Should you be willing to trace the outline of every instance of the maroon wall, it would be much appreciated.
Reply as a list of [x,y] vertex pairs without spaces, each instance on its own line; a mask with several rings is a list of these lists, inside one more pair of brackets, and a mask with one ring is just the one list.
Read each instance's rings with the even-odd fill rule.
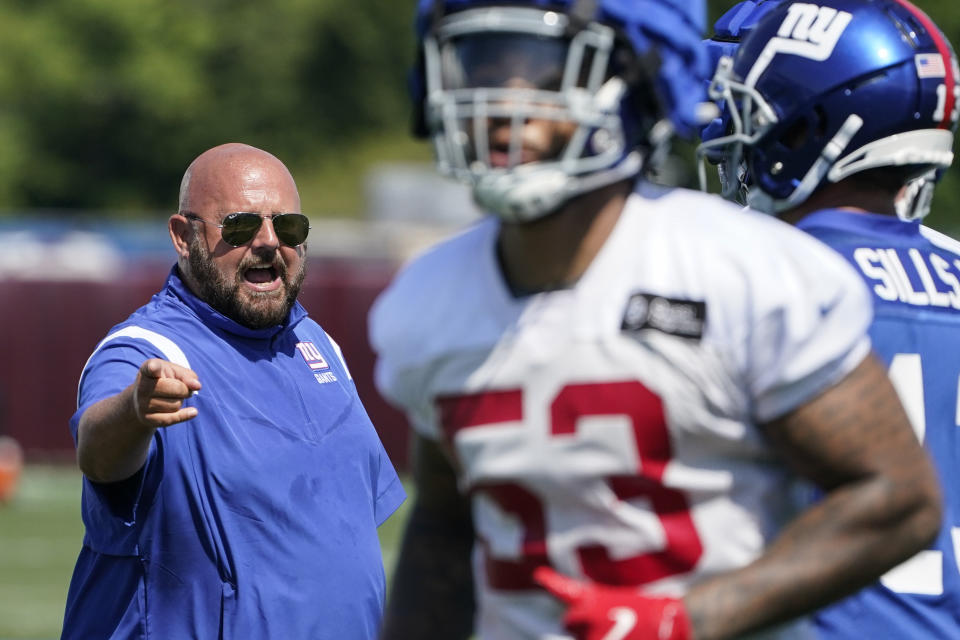
[[[78,377],[87,358],[112,325],[122,321],[162,286],[169,264],[142,265],[125,273],[122,279],[111,282],[34,281],[0,280],[0,431],[16,438],[25,449],[29,460],[72,459],[74,449],[67,423],[75,408]],[[396,466],[406,468],[407,452],[407,430],[403,417],[377,394],[372,381],[374,358],[367,340],[366,311],[394,273],[395,265],[387,261],[311,258],[309,272],[299,299],[312,315],[342,347],[364,404]]]

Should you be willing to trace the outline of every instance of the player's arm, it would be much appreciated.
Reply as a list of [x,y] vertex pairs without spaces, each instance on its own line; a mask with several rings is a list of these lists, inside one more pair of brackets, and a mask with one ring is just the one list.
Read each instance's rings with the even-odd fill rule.
[[192,370],[163,360],[149,359],[142,364],[133,383],[118,394],[103,399],[90,406],[80,418],[77,433],[77,455],[79,468],[90,480],[101,483],[121,481],[134,475],[145,463],[152,437],[157,428],[169,426],[195,417],[198,411],[193,407],[183,407],[183,401],[202,386]]
[[416,434],[413,443],[413,465],[416,490],[416,501],[408,520],[391,588],[382,635],[385,640],[413,640],[441,638],[445,640],[465,640],[471,636],[473,627],[474,599],[470,557],[474,534],[468,500],[458,491],[455,473],[446,457],[437,444]]
[[789,524],[759,559],[745,568],[717,576],[692,587],[683,599],[640,595],[635,589],[583,583],[541,566],[535,576],[551,593],[569,605],[564,622],[579,640],[605,637],[615,622],[625,630],[618,638],[637,640],[656,637],[666,640],[716,640],[733,638],[804,615],[873,581],[889,569],[927,546],[935,538],[940,522],[940,497],[933,466],[913,433],[883,366],[871,356],[838,384],[807,403],[765,426],[767,436],[782,458],[825,490],[825,497]]
[[728,638],[808,613],[873,581],[889,569],[926,547],[937,534],[941,513],[939,489],[932,464],[917,439],[882,365],[871,355],[838,384],[798,408],[765,426],[765,434],[784,460],[823,489],[826,496],[788,525],[758,561],[734,573],[723,575],[696,586],[683,599],[697,640]]

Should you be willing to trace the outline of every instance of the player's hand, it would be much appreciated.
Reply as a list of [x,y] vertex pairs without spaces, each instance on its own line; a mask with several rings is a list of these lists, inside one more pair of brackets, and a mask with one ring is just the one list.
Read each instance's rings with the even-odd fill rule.
[[692,640],[692,629],[681,599],[644,596],[634,588],[614,587],[579,581],[558,573],[549,567],[538,567],[534,573],[534,579],[559,600],[569,605],[563,623],[577,640]]
[[183,407],[183,401],[202,387],[195,372],[189,369],[165,360],[157,359],[149,359],[141,365],[134,385],[133,404],[138,421],[151,428],[166,427],[195,417],[198,410],[194,407]]

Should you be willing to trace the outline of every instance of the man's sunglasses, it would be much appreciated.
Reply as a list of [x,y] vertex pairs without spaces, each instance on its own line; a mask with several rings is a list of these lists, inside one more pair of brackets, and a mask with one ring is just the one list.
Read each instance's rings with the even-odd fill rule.
[[270,218],[272,222],[276,236],[281,243],[290,247],[296,247],[303,243],[306,239],[310,229],[309,219],[305,215],[298,213],[261,214],[252,212],[238,212],[227,214],[219,225],[202,219],[199,215],[189,212],[180,212],[184,217],[220,228],[222,239],[232,246],[237,247],[245,244],[255,237],[261,226],[264,218]]

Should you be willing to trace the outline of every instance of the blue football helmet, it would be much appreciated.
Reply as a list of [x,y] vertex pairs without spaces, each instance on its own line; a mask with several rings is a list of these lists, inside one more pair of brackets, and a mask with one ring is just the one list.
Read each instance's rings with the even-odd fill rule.
[[[703,41],[707,50],[710,69],[715,71],[721,59],[734,56],[741,41],[754,29],[761,19],[784,0],[744,0],[725,12],[715,23],[713,36]],[[729,159],[724,156],[722,148],[703,149],[699,164],[700,180],[701,188],[706,190],[706,181],[704,157],[716,166],[723,185],[743,185],[747,181],[740,166],[730,166]],[[712,140],[726,133],[730,120],[729,111],[724,103],[720,100],[718,117],[714,118],[700,133],[703,140]],[[746,190],[741,188],[734,199],[729,192],[727,198],[745,202]]]
[[[411,88],[418,111],[416,131],[432,138],[439,171],[470,184],[477,203],[513,223],[534,220],[555,210],[572,197],[636,175],[655,165],[674,132],[692,136],[702,123],[708,65],[700,40],[705,14],[704,0],[504,0],[497,2],[470,0],[419,0],[417,19],[421,59],[411,78]],[[567,133],[546,156],[532,159],[524,152],[524,126],[534,119],[566,124]],[[491,142],[491,125],[510,132],[507,138]]]
[[706,129],[698,153],[711,159],[722,158],[721,180],[725,197],[734,198],[746,186],[749,205],[772,214],[800,205],[824,182],[837,182],[860,171],[881,167],[905,166],[915,169],[920,180],[910,184],[918,193],[897,203],[904,218],[928,211],[934,173],[951,165],[953,136],[960,113],[960,70],[949,42],[927,15],[905,0],[822,0],[818,3],[784,2],[768,13],[742,41],[733,58],[721,58],[710,89],[711,98],[721,103],[723,118]]

